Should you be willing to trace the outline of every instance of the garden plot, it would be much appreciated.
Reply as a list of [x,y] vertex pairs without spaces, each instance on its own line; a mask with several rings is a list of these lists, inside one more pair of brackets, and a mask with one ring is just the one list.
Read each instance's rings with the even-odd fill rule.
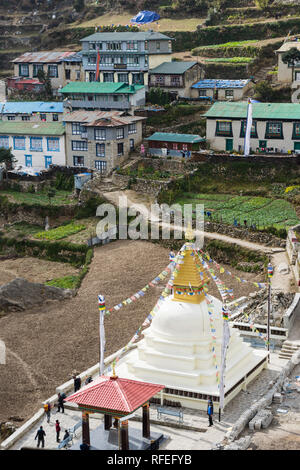
[[292,205],[287,201],[283,199],[274,199],[263,197],[237,196],[214,194],[201,194],[195,195],[190,193],[186,193],[175,202],[182,204],[204,204],[204,211],[210,211],[212,220],[222,221],[223,223],[233,224],[235,219],[242,225],[245,219],[249,225],[255,224],[258,229],[271,227],[282,228],[291,226],[299,223],[299,219]]

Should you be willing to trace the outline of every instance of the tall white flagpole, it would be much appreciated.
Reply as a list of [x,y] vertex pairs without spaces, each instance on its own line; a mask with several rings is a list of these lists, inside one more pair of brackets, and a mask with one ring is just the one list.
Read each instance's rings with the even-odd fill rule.
[[221,417],[221,412],[224,408],[225,382],[226,360],[226,354],[230,339],[230,330],[228,322],[228,311],[225,305],[222,310],[223,310],[223,333],[221,351],[221,357],[220,380],[220,385],[219,408],[219,422]]
[[250,152],[250,142],[252,123],[252,104],[251,99],[248,100],[247,115],[246,128],[245,132],[244,145],[244,156],[248,156]]
[[104,318],[105,312],[105,297],[101,295],[98,295],[99,316],[100,341],[100,354],[99,369],[100,375],[104,375],[104,361],[105,341]]

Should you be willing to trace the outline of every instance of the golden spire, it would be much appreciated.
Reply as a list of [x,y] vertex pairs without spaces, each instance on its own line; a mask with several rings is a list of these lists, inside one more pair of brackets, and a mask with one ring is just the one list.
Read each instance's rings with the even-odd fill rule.
[[192,224],[189,222],[187,227],[185,231],[185,239],[188,241],[193,241],[195,237],[195,234],[193,229],[192,228]]

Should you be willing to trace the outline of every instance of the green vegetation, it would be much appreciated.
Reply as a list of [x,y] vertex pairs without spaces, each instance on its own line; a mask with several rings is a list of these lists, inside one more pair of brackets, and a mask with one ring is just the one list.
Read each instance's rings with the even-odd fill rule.
[[[228,42],[221,44],[216,44],[204,46],[203,45],[201,49],[207,49],[224,48],[241,47],[252,43],[256,43],[258,41],[255,39],[251,40],[239,41],[234,41]],[[197,51],[197,49],[192,50],[195,51]]]
[[85,229],[85,225],[77,225],[73,223],[68,223],[70,224],[65,225],[46,231],[39,232],[35,234],[35,238],[49,240],[57,240],[62,239],[79,232]]
[[188,203],[194,206],[197,204],[203,204],[205,213],[207,211],[211,213],[210,218],[206,213],[205,219],[229,224],[233,224],[235,219],[240,226],[244,226],[244,220],[247,220],[248,227],[254,224],[258,230],[273,227],[280,229],[294,225],[300,222],[292,205],[287,201],[283,199],[274,199],[263,197],[239,196],[234,196],[218,194],[203,194],[185,193],[174,202],[183,205]]
[[160,112],[155,115],[150,117],[147,121],[147,125],[152,126],[167,126],[173,124],[182,119],[182,117],[196,114],[203,111],[208,108],[202,105],[191,105],[177,104],[173,106],[169,105],[165,105],[165,112]]
[[209,63],[211,62],[218,63],[226,63],[235,64],[246,63],[250,63],[254,60],[253,59],[252,57],[225,57],[221,58],[209,58],[204,60]]
[[[35,204],[44,206],[45,205],[49,205],[49,199],[47,191],[34,193],[16,191],[12,189],[6,189],[1,191],[1,195],[6,196],[13,202],[30,205]],[[61,190],[57,190],[54,197],[51,200],[51,204],[56,206],[63,205],[73,204],[75,203],[69,199],[71,195],[70,191]]]
[[129,176],[133,178],[139,178],[152,180],[165,179],[169,179],[171,176],[171,172],[167,171],[156,170],[151,166],[144,167],[143,165],[138,165],[140,166],[136,169],[132,169],[128,168],[124,170],[122,169],[118,170],[117,173],[123,175]]

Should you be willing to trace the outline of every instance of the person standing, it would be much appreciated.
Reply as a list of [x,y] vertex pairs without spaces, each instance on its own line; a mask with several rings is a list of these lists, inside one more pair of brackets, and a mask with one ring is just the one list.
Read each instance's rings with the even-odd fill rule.
[[55,429],[56,427],[56,440],[59,444],[60,441],[60,437],[59,439],[61,429],[60,426],[59,420],[56,420]]
[[48,402],[44,405],[44,409],[47,417],[47,423],[50,423],[51,410],[51,406],[49,402]]
[[74,376],[74,392],[77,392],[81,387],[81,380],[79,376]]
[[212,426],[213,424],[213,418],[212,420],[213,412],[213,404],[212,399],[209,399],[208,402],[207,411],[209,422],[209,426]]
[[45,439],[46,434],[41,425],[39,429],[37,432],[36,437],[35,435],[35,440],[38,439],[37,446],[39,449],[40,443],[42,444],[42,448],[44,448],[45,442],[44,437]]
[[63,396],[59,393],[58,394],[58,407],[57,412],[60,412],[60,408],[62,411],[63,414],[64,412],[64,400]]

